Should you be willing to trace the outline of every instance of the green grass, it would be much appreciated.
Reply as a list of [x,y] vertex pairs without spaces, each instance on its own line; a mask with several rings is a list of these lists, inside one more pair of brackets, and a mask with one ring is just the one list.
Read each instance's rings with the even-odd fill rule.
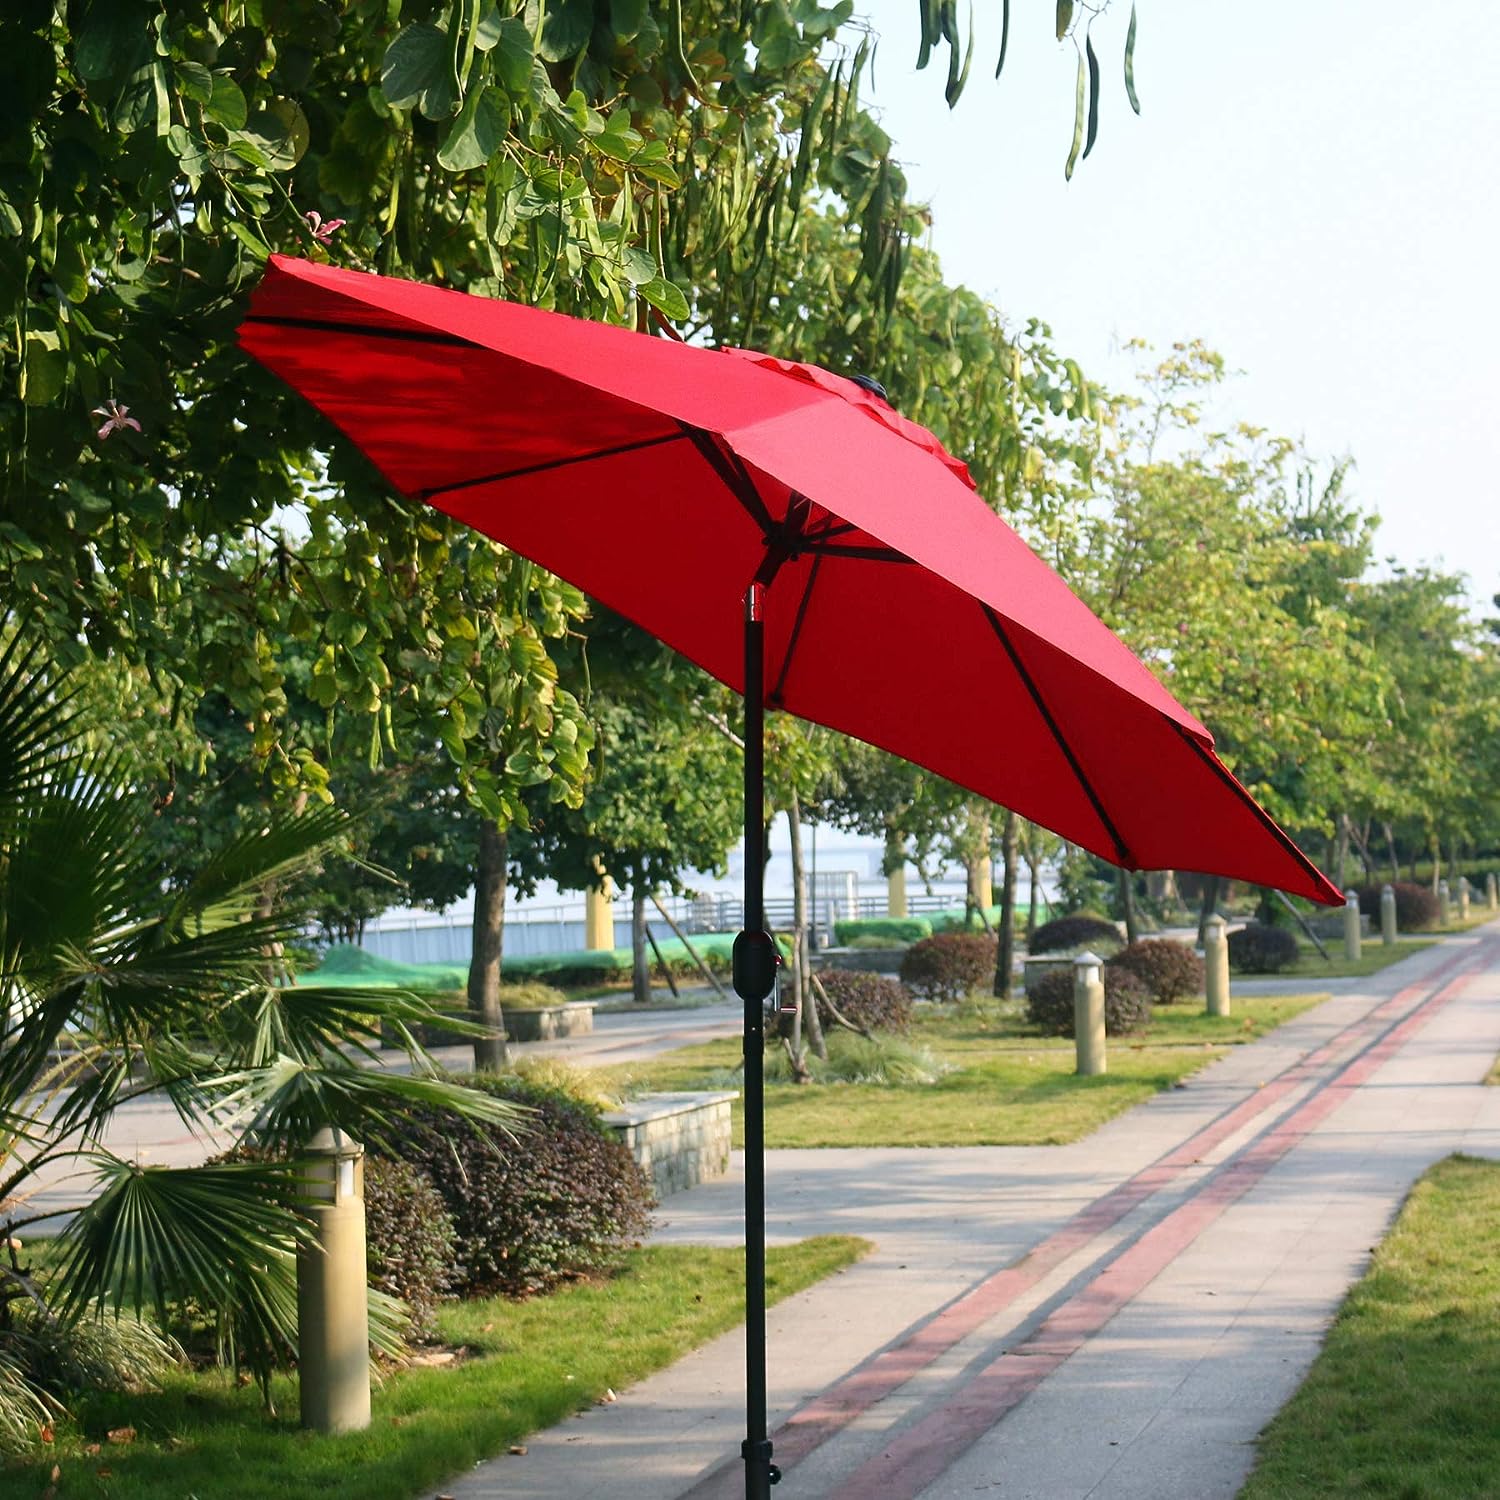
[[1242,976],[1248,978],[1270,977],[1316,981],[1337,978],[1366,977],[1432,946],[1433,938],[1411,939],[1401,938],[1392,946],[1386,947],[1377,936],[1373,940],[1368,938],[1363,941],[1360,959],[1353,961],[1344,958],[1342,939],[1324,939],[1329,958],[1326,962],[1305,939],[1298,939],[1302,954],[1296,964],[1274,976]]
[[[917,1016],[911,1038],[955,1069],[935,1083],[922,1085],[822,1084],[811,1086],[769,1083],[766,1089],[766,1139],[770,1147],[920,1146],[1061,1144],[1079,1139],[1124,1110],[1185,1078],[1232,1045],[1254,1039],[1325,997],[1299,994],[1237,1001],[1233,1017],[1222,1019],[1204,1016],[1200,1000],[1158,1008],[1151,1030],[1139,1038],[1109,1040],[1107,1074],[1077,1078],[1072,1041],[1038,1036],[1018,1018],[1019,1005],[967,1007],[957,1012]],[[736,1086],[740,1041],[733,1038],[675,1050],[651,1061],[606,1070],[615,1088],[666,1090]],[[735,1142],[742,1143],[740,1108],[734,1110]]]
[[1367,1274],[1349,1295],[1304,1385],[1261,1436],[1259,1461],[1239,1500],[1288,1500],[1292,1497],[1389,1497],[1393,1500],[1439,1500],[1500,1494],[1500,1255],[1500,1164],[1454,1156],[1432,1168],[1413,1191]]
[[[61,1467],[57,1496],[142,1500],[278,1500],[315,1495],[321,1500],[413,1500],[445,1479],[592,1404],[611,1388],[617,1392],[737,1324],[743,1317],[743,1253],[724,1249],[654,1246],[630,1253],[618,1275],[520,1304],[498,1299],[451,1305],[438,1318],[444,1340],[467,1348],[467,1357],[452,1366],[403,1370],[375,1390],[372,1426],[367,1431],[331,1437],[298,1430],[296,1382],[289,1376],[275,1382],[279,1417],[264,1416],[256,1393],[219,1372],[175,1374],[161,1394],[146,1396],[94,1396],[81,1404],[77,1420],[59,1426],[55,1442],[43,1460],[0,1467],[0,1493],[18,1500],[43,1494],[54,1462]],[[853,1263],[872,1247],[853,1236],[827,1236],[768,1251],[768,1298],[776,1302]],[[107,1432],[129,1426],[138,1434],[130,1444],[108,1442]]]

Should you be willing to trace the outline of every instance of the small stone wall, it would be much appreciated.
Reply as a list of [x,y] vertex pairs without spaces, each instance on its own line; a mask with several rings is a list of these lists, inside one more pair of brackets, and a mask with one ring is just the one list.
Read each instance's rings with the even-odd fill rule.
[[631,1152],[638,1165],[650,1176],[658,1199],[724,1175],[728,1168],[731,1138],[731,1104],[739,1095],[733,1091],[648,1094],[602,1116],[605,1124],[612,1129]]
[[517,1042],[545,1041],[566,1037],[593,1033],[594,1001],[576,1001],[554,1006],[531,1008],[510,1007],[503,1011],[505,1026],[510,1040]]

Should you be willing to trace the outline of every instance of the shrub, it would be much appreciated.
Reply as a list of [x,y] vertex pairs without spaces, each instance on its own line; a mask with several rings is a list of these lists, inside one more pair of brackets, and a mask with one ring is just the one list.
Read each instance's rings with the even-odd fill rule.
[[[1152,1012],[1150,994],[1145,984],[1127,969],[1105,965],[1102,971],[1105,994],[1105,1027],[1107,1036],[1119,1036],[1141,1031],[1150,1023]],[[1071,969],[1059,968],[1044,975],[1027,994],[1028,1019],[1048,1035],[1074,1037],[1074,976]]]
[[416,1113],[400,1139],[400,1155],[422,1167],[440,1193],[456,1227],[464,1295],[528,1295],[610,1264],[621,1247],[645,1231],[653,1202],[650,1184],[624,1146],[601,1125],[597,1111],[558,1091],[534,1085],[509,1073],[463,1076],[463,1084],[529,1107],[527,1132],[518,1139],[431,1110]]
[[1186,944],[1163,939],[1143,939],[1126,947],[1107,961],[1109,967],[1128,970],[1145,984],[1155,1003],[1166,1004],[1184,996],[1202,994],[1205,980],[1204,961]]
[[1091,915],[1075,914],[1057,918],[1036,928],[1027,942],[1027,953],[1034,955],[1065,952],[1073,948],[1102,947],[1111,952],[1120,948],[1122,940],[1114,923]]
[[[1421,931],[1438,925],[1442,915],[1438,898],[1428,887],[1410,882],[1393,882],[1392,887],[1395,896],[1397,924],[1399,931]],[[1369,916],[1378,925],[1380,918],[1381,885],[1368,885],[1360,888],[1357,893],[1361,912]]]
[[[984,927],[977,908],[970,910],[963,907],[956,908],[933,914],[930,920],[933,935],[954,931],[981,931]],[[992,927],[998,923],[1001,909],[997,906],[991,906],[986,909],[985,915]]]
[[[909,1030],[911,1017],[911,996],[903,984],[888,977],[869,972],[834,970],[820,971],[818,977],[833,1004],[852,1023],[872,1031],[886,1031],[904,1034]],[[825,1027],[833,1022],[819,999]]]
[[1296,962],[1300,951],[1294,935],[1287,930],[1259,923],[1251,923],[1229,934],[1228,947],[1230,962],[1240,972],[1251,974],[1280,972]]
[[941,1001],[960,1000],[972,990],[993,979],[997,958],[997,942],[993,936],[948,932],[914,943],[904,955],[900,970],[901,981],[919,998]]
[[512,1065],[512,1071],[529,1085],[561,1093],[592,1109],[603,1111],[617,1108],[623,1095],[607,1086],[602,1075],[587,1068],[574,1065],[554,1056],[532,1055],[520,1059]]
[[499,996],[502,1009],[542,1009],[568,1003],[568,997],[563,991],[543,981],[533,980],[503,983],[499,988]]
[[369,1283],[386,1294],[404,1300],[411,1310],[413,1334],[430,1338],[436,1306],[460,1279],[456,1230],[441,1195],[422,1171],[404,1160],[369,1157],[365,1167],[365,1204]]
[[885,940],[881,946],[898,946],[911,944],[932,935],[932,925],[926,918],[898,918],[889,917],[852,920],[839,920],[833,925],[837,944],[848,946],[863,938],[876,938]]

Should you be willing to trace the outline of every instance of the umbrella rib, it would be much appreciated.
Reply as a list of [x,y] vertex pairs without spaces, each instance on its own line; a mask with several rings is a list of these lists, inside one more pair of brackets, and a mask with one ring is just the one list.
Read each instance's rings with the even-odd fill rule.
[[684,423],[682,427],[683,435],[689,438],[721,480],[766,535],[775,529],[775,523],[738,456],[732,453],[726,454],[707,431]]
[[981,608],[1057,744],[1114,845],[1119,861],[1128,867],[1133,862],[1128,848],[1087,777],[1076,755],[1066,739],[1032,676],[1019,655],[994,609],[987,604],[981,603]]
[[780,705],[783,701],[783,690],[795,650],[803,627],[811,596],[823,558],[815,554],[797,610],[777,679],[768,698],[769,703]]
[[1239,799],[1251,808],[1261,823],[1296,860],[1303,869],[1317,881],[1326,879],[1311,861],[1260,805],[1238,782],[1231,773],[1214,754],[1204,747],[1199,740],[1181,725],[1174,723],[1173,728],[1225,785],[1229,787]]
[[424,501],[463,490],[611,457],[682,440],[687,434],[679,432],[636,441],[569,457],[547,461],[416,491],[415,496]]
[[243,318],[243,323],[324,332],[433,344],[451,347],[467,347],[479,349],[485,347],[470,339],[433,330],[395,328],[381,325],[370,325],[343,322],[338,320],[256,314],[252,313]]

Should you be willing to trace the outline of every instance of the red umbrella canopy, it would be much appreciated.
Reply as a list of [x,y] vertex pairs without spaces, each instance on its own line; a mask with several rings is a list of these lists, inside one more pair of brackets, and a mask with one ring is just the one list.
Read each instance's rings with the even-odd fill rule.
[[239,332],[242,346],[320,408],[407,497],[433,505],[553,571],[645,628],[738,691],[743,691],[743,597],[753,580],[764,584],[767,703],[909,758],[1125,867],[1215,872],[1336,904],[1343,898],[1216,759],[1211,735],[975,493],[966,471],[929,433],[857,383],[820,369],[746,351],[706,349],[497,300],[274,256]]

